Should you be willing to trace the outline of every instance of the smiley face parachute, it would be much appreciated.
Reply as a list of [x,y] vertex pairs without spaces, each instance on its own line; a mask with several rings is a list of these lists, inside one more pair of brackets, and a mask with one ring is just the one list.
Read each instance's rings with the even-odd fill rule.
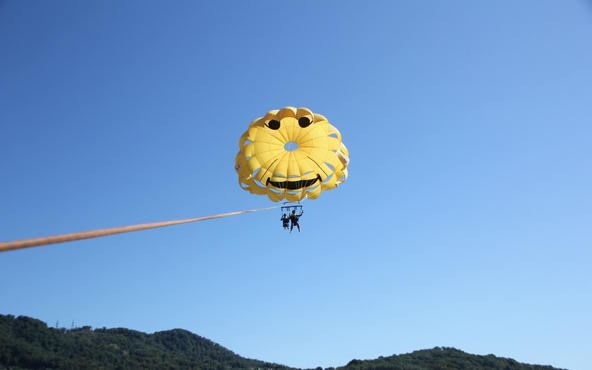
[[346,180],[348,175],[349,152],[341,140],[341,135],[337,129],[329,123],[324,116],[312,112],[306,108],[287,107],[280,110],[272,110],[263,117],[254,120],[239,141],[239,151],[235,159],[235,168],[241,188],[253,194],[266,195],[274,202],[285,200],[292,202],[318,198],[323,190],[333,189]]

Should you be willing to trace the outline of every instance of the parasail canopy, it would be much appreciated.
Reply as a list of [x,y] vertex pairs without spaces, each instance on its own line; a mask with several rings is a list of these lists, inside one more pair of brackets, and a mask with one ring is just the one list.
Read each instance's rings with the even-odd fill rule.
[[239,151],[235,159],[235,169],[238,175],[239,186],[253,194],[266,195],[274,202],[286,200],[291,202],[318,198],[323,190],[333,189],[346,180],[348,175],[347,168],[349,161],[349,152],[341,140],[341,135],[337,129],[329,123],[325,117],[306,108],[286,107],[282,109],[269,111],[266,115],[251,122],[248,129],[239,140]]

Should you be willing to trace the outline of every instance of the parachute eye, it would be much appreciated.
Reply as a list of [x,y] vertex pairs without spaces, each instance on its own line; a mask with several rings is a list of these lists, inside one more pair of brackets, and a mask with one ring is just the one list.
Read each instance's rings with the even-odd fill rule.
[[278,130],[280,127],[280,122],[276,120],[270,120],[269,122],[264,125],[273,130]]
[[310,118],[305,116],[298,119],[299,126],[302,128],[305,128],[309,126],[312,122]]

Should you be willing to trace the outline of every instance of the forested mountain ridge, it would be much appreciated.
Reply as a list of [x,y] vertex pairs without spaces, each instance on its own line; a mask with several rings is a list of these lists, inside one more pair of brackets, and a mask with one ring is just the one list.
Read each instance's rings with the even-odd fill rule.
[[90,326],[68,330],[64,328],[50,328],[42,321],[24,316],[0,315],[0,370],[4,367],[12,369],[137,369],[186,369],[219,370],[261,368],[277,370],[291,370],[285,366],[244,358],[209,340],[185,330],[177,329],[148,334],[123,328],[106,329],[102,328],[93,330]]
[[[182,369],[217,370],[248,369],[297,370],[287,366],[244,358],[212,341],[182,329],[176,329],[148,334],[128,329],[120,328],[109,329],[103,328],[93,330],[88,326],[68,330],[64,328],[50,328],[42,321],[24,316],[0,315],[0,370],[9,369],[13,370],[84,369],[165,369],[169,370]],[[462,370],[557,370],[550,366],[521,364],[511,359],[500,358],[492,355],[484,356],[471,355],[453,348],[436,348],[429,350],[416,351],[412,353],[379,358],[375,360],[353,360],[344,366],[324,370]]]
[[512,359],[498,357],[493,355],[482,356],[469,354],[454,348],[444,348],[436,347],[429,350],[421,350],[406,354],[383,357],[382,356],[377,359],[364,361],[355,359],[349,362],[345,367],[338,368],[335,370],[562,370],[551,366],[532,365],[520,363]]

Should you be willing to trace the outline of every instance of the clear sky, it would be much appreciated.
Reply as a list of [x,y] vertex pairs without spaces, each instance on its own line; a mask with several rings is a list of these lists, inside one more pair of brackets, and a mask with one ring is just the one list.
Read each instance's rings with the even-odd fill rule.
[[327,117],[340,131],[350,153],[349,179],[341,186],[305,203],[301,233],[286,234],[276,210],[0,254],[0,313],[35,317],[52,326],[124,327],[149,333],[181,327],[218,343],[242,356],[301,368],[341,366],[353,359],[370,359],[440,346],[576,370],[592,369],[592,3],[583,1],[138,1],[30,1],[0,0],[0,241],[203,216],[273,206],[269,199],[240,190],[234,168],[239,138],[252,120],[284,106],[306,107]]

